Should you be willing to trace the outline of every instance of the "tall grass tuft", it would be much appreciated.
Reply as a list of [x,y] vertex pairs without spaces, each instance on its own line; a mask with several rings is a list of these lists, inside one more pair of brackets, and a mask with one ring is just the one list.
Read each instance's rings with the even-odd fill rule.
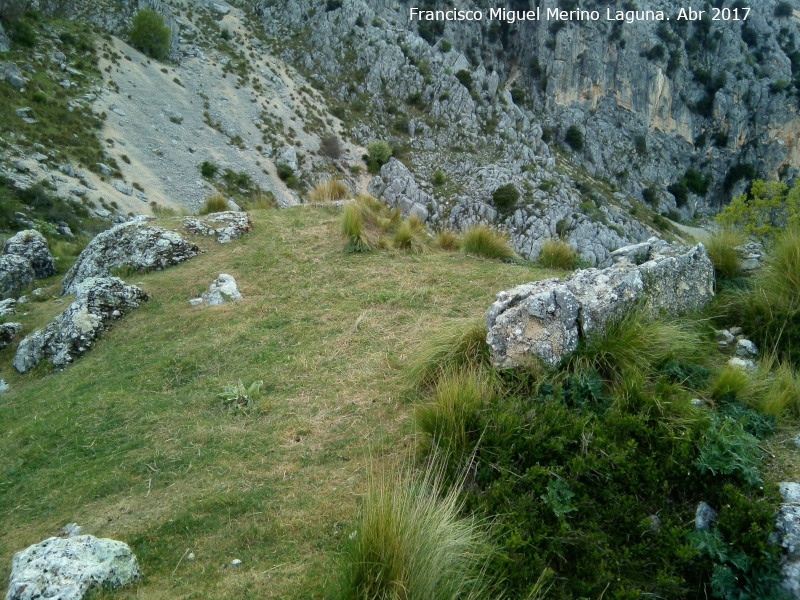
[[479,600],[490,597],[495,588],[486,574],[486,567],[493,554],[485,526],[471,518],[460,518],[460,485],[446,489],[442,466],[430,463],[418,481],[407,471],[398,474],[373,477],[363,504],[361,516],[355,535],[346,552],[339,595],[340,600]]
[[341,223],[342,231],[347,240],[347,245],[346,250],[350,252],[365,252],[372,249],[368,233],[365,227],[362,212],[357,204],[349,204],[344,207]]
[[199,212],[200,215],[207,215],[213,213],[221,212],[229,210],[227,200],[222,193],[217,192],[210,195],[206,200],[204,205]]
[[543,242],[538,260],[541,265],[546,268],[568,270],[573,270],[578,267],[579,261],[579,255],[565,242],[558,239],[548,239]]
[[596,335],[580,346],[570,360],[570,370],[588,372],[594,369],[606,380],[616,386],[624,386],[630,378],[640,376],[646,379],[654,376],[659,369],[670,361],[701,362],[709,352],[709,343],[704,340],[699,331],[680,321],[648,320],[639,310],[631,309],[621,320],[608,324],[604,335]]
[[428,239],[428,231],[424,223],[416,215],[412,215],[406,220],[401,222],[395,231],[393,242],[395,247],[405,249],[420,251],[424,250]]
[[432,447],[437,448],[452,463],[460,464],[475,450],[469,441],[478,429],[479,413],[485,406],[493,404],[497,398],[497,392],[486,370],[473,367],[469,367],[447,372],[438,380],[431,401],[418,406],[415,413],[415,419],[418,429],[429,438]]
[[350,193],[346,185],[338,179],[334,178],[318,182],[308,194],[309,201],[315,203],[327,203],[345,199],[349,197]]
[[461,247],[461,240],[457,234],[449,230],[441,230],[436,236],[436,245],[443,250],[459,250]]
[[507,235],[502,234],[492,229],[486,225],[475,225],[464,231],[462,238],[462,248],[466,253],[493,259],[500,259],[502,260],[514,258],[516,255],[511,245]]
[[409,385],[414,388],[420,389],[434,386],[442,374],[464,367],[477,368],[488,363],[489,349],[486,343],[486,327],[484,321],[465,320],[461,319],[440,327],[435,335],[430,336],[421,341],[418,351],[407,362],[405,376]]
[[721,277],[728,279],[733,279],[740,275],[741,271],[739,257],[736,248],[744,243],[744,239],[741,233],[735,230],[729,228],[720,230],[714,233],[709,240],[706,247],[709,256],[714,266],[716,274]]

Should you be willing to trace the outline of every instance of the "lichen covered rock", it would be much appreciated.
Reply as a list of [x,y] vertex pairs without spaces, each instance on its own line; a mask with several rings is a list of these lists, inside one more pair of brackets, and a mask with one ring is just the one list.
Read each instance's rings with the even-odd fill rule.
[[2,255],[17,255],[26,258],[33,269],[36,278],[46,278],[56,273],[56,266],[44,236],[36,230],[24,230],[19,232],[5,242]]
[[112,277],[105,278],[89,278],[77,285],[76,299],[67,309],[44,328],[26,337],[18,346],[13,365],[18,372],[25,372],[33,368],[43,359],[50,358],[55,368],[64,368],[76,358],[87,351],[102,332],[108,329],[128,312],[148,299],[148,295],[138,287],[126,285],[122,280]]
[[16,255],[11,254],[0,256],[0,298],[4,299],[14,297],[18,295],[26,288],[32,284],[35,278],[35,274],[30,263],[26,258]]
[[252,230],[252,221],[248,213],[233,211],[226,211],[208,215],[204,217],[187,217],[183,219],[183,227],[190,233],[198,235],[215,236],[219,243],[227,243],[234,239],[238,238]]

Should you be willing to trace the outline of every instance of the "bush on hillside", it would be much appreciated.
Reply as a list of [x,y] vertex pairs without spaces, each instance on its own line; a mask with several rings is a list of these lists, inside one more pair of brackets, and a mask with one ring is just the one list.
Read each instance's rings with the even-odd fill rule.
[[577,125],[573,125],[568,128],[565,137],[565,141],[571,148],[577,152],[584,150],[584,135],[581,129]]
[[374,141],[367,145],[367,157],[368,171],[373,174],[377,174],[382,166],[388,162],[392,155],[392,148],[386,141]]
[[770,242],[788,228],[800,227],[800,179],[792,189],[782,182],[757,180],[753,184],[749,195],[743,194],[734,198],[728,206],[717,215],[717,221],[722,227],[738,229],[748,236],[753,236],[763,241]]
[[130,34],[130,41],[133,46],[149,56],[161,61],[169,55],[171,39],[171,29],[165,22],[162,16],[150,9],[140,9],[133,19]]
[[514,207],[520,196],[520,193],[513,184],[509,183],[498,187],[493,193],[492,197],[494,205],[500,213],[505,213],[509,211]]

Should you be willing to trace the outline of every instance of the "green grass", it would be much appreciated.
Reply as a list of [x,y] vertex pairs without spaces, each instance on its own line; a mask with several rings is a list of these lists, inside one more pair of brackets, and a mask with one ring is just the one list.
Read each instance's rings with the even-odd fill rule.
[[504,260],[514,258],[516,255],[511,245],[507,236],[500,233],[485,225],[475,225],[464,231],[462,237],[462,247],[465,253],[487,258]]
[[548,239],[543,242],[538,260],[541,265],[546,268],[565,270],[572,270],[578,267],[579,261],[579,255],[564,241],[557,239]]
[[[356,523],[360,498],[366,488],[366,455],[378,469],[402,464],[413,446],[409,428],[414,406],[403,400],[408,385],[403,372],[410,355],[431,333],[482,315],[499,290],[544,277],[546,273],[507,264],[476,261],[451,252],[410,253],[392,249],[364,254],[344,254],[339,239],[339,211],[301,207],[253,213],[254,231],[223,247],[201,236],[192,240],[207,252],[176,267],[132,278],[153,298],[115,324],[84,356],[63,372],[52,373],[46,364],[23,376],[9,368],[16,346],[0,351],[1,375],[13,389],[4,395],[0,444],[0,519],[0,579],[7,581],[13,553],[52,535],[67,522],[78,522],[90,533],[129,542],[147,576],[133,588],[115,591],[114,598],[323,598],[336,586],[339,555]],[[199,295],[220,272],[233,274],[245,298],[238,303],[208,308],[189,307],[188,300]],[[218,393],[239,381],[264,381],[257,406],[243,414],[223,408]],[[17,316],[27,334],[43,326],[64,309],[70,298],[30,304]],[[58,277],[41,282],[50,295],[59,293]],[[234,557],[244,561],[239,569],[228,566]],[[197,560],[180,560],[188,548]]]
[[460,517],[461,501],[460,486],[447,486],[441,466],[429,464],[419,480],[408,473],[381,475],[370,481],[354,537],[346,553],[343,570],[344,574],[339,599],[344,600],[404,600],[414,598],[433,600],[478,600],[491,597],[493,586],[486,573],[486,565],[491,557],[492,551],[486,527],[474,519]]
[[744,244],[744,238],[740,233],[732,229],[723,229],[714,233],[708,241],[706,245],[709,257],[713,263],[717,276],[729,279],[735,279],[741,272],[741,268],[738,254],[736,247]]

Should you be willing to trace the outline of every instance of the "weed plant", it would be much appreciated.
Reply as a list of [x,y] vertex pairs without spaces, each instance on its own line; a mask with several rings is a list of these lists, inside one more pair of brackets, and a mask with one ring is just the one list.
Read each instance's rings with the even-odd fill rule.
[[507,235],[502,234],[492,229],[486,225],[475,225],[464,231],[462,238],[462,248],[466,253],[487,258],[504,260],[516,257]]

